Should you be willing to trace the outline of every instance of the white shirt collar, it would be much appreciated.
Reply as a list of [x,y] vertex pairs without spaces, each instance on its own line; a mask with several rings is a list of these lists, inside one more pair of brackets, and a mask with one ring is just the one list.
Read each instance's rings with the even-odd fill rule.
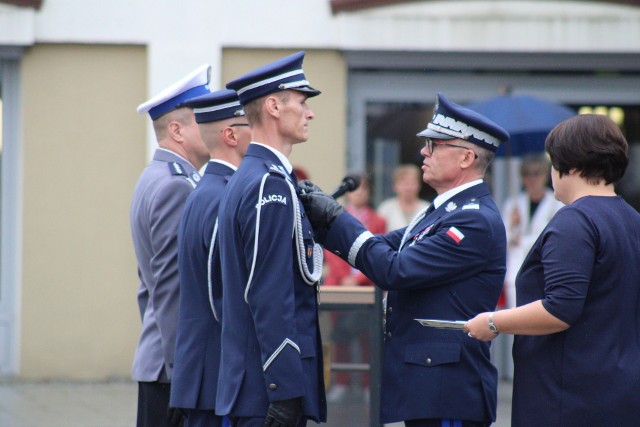
[[293,167],[285,155],[280,152],[274,148],[270,146],[258,142],[252,141],[251,140],[251,144],[256,144],[268,149],[274,153],[279,159],[286,170],[290,175],[293,170]]
[[211,163],[216,162],[214,163],[219,163],[228,167],[235,171],[237,170],[237,166],[234,165],[230,163],[220,159],[210,159],[209,162]]
[[484,179],[479,179],[466,183],[447,191],[437,196],[433,201],[435,209],[439,208],[443,204],[448,200],[457,194],[465,190],[474,186],[482,183]]

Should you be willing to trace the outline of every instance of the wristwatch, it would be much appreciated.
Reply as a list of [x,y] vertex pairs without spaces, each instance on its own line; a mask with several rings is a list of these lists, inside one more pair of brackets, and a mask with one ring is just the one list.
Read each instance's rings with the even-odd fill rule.
[[496,336],[499,335],[500,332],[499,331],[494,323],[493,318],[494,312],[490,313],[488,318],[489,328]]

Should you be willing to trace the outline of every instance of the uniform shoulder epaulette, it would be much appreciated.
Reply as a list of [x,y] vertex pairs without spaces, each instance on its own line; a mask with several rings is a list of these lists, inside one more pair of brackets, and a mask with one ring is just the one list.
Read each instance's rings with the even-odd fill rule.
[[277,165],[271,162],[265,162],[265,166],[266,166],[269,173],[278,176],[280,176],[286,179],[290,179],[290,176],[282,165]]
[[463,211],[464,210],[479,210],[480,208],[480,204],[478,200],[474,198],[473,198],[469,200],[462,206]]
[[195,184],[200,181],[201,178],[197,171],[195,171],[189,175],[180,164],[176,162],[167,162],[171,175],[176,176],[182,176],[188,181],[195,187]]
[[171,175],[177,176],[175,175],[183,176],[187,177],[188,175],[184,169],[179,163],[175,162],[168,162],[167,164],[169,168]]

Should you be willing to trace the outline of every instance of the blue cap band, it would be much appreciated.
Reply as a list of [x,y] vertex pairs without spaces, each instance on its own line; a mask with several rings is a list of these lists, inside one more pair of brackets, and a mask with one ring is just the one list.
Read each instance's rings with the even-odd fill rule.
[[152,120],[154,120],[172,110],[182,107],[185,101],[195,97],[210,93],[207,85],[202,85],[190,89],[150,109],[149,114]]

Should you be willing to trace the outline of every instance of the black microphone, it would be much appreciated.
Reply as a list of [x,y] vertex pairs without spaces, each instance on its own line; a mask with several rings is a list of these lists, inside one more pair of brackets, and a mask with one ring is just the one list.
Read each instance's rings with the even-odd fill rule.
[[336,199],[348,192],[353,191],[359,187],[361,180],[358,175],[348,175],[343,178],[342,182],[331,194],[332,198]]

